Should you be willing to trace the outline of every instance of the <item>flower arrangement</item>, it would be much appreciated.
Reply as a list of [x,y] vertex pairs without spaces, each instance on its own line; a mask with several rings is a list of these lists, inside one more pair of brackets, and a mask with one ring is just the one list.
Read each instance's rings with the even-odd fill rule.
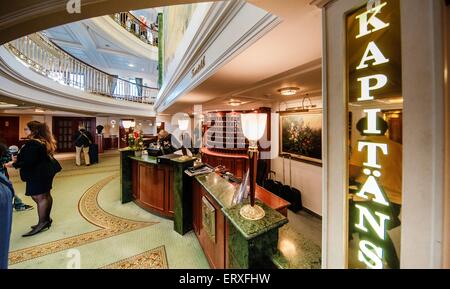
[[145,149],[143,139],[143,134],[139,131],[135,131],[132,133],[128,134],[128,140],[129,148],[134,151],[141,151]]

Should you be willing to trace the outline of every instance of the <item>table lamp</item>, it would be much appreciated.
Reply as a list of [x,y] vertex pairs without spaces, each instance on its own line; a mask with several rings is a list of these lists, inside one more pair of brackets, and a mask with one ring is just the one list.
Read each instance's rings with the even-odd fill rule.
[[264,134],[268,115],[259,113],[250,113],[248,114],[241,114],[241,123],[244,136],[249,140],[248,156],[249,162],[249,169],[250,191],[249,193],[250,197],[250,203],[242,207],[240,211],[240,215],[247,220],[257,220],[262,219],[265,215],[264,210],[259,206],[255,204],[256,177],[258,156],[259,155],[258,148],[258,141]]
[[182,147],[181,147],[183,155],[185,156],[187,155],[187,151],[185,147],[184,146],[184,138],[183,136],[184,132],[188,130],[189,124],[189,119],[179,119],[178,122],[179,128],[181,132],[181,137]]

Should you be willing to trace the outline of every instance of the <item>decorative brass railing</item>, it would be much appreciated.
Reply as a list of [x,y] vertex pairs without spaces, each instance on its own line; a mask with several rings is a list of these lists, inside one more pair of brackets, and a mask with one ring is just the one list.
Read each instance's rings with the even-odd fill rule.
[[61,84],[66,85],[91,93],[109,97],[120,100],[150,104],[154,104],[158,93],[158,89],[137,84],[117,77],[104,72],[67,53],[64,50],[40,33],[36,33],[14,40],[4,46],[24,64],[35,71],[52,79]]
[[121,12],[110,15],[112,19],[123,27],[128,31],[146,43],[154,46],[158,46],[158,30],[156,24],[151,23],[150,26],[135,17],[132,13],[128,12]]

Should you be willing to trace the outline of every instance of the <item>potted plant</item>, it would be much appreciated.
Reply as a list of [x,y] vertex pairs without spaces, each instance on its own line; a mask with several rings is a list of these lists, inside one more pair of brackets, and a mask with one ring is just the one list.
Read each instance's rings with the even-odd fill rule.
[[146,148],[144,147],[143,134],[139,131],[133,131],[135,132],[129,134],[128,137],[129,148],[135,152],[135,156],[138,157],[142,156],[142,151]]

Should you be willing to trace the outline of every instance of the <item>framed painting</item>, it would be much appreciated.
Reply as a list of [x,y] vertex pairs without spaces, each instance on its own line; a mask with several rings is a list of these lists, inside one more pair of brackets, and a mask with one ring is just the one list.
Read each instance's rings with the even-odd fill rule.
[[280,114],[280,138],[280,155],[290,155],[293,159],[320,166],[322,166],[322,112],[284,112]]

